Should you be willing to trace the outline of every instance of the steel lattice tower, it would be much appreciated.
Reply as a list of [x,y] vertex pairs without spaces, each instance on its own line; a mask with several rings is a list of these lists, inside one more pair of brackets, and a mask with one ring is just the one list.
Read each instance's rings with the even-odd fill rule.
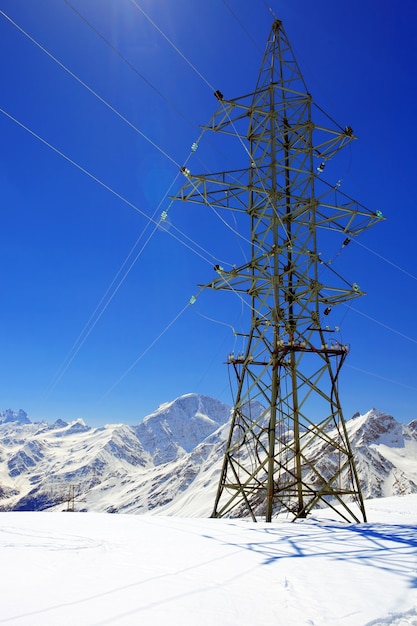
[[[261,515],[269,522],[274,514],[287,513],[293,519],[305,517],[315,507],[342,505],[337,512],[348,521],[366,521],[364,504],[339,398],[338,377],[349,348],[334,340],[324,321],[334,306],[362,295],[357,284],[349,284],[322,260],[319,237],[337,231],[343,248],[355,236],[383,218],[380,212],[372,212],[340,191],[339,186],[325,183],[321,175],[328,160],[354,138],[351,127],[340,127],[315,106],[307,89],[281,22],[276,19],[271,30],[255,90],[252,94],[228,100],[218,91],[219,107],[206,128],[218,133],[239,134],[238,127],[244,125],[246,132],[239,135],[247,144],[248,168],[209,175],[193,175],[183,167],[187,180],[176,199],[214,206],[218,209],[244,211],[250,221],[250,261],[229,270],[215,266],[218,276],[205,287],[217,290],[228,290],[248,299],[251,311],[251,322],[242,354],[229,356],[228,365],[234,370],[237,386],[230,431],[212,517],[251,515],[253,521]],[[313,122],[312,109],[327,122],[327,126]],[[322,274],[331,275],[336,284],[331,286],[322,282]],[[350,505],[353,500],[359,505],[359,517]],[[325,452],[326,462],[316,460]]]

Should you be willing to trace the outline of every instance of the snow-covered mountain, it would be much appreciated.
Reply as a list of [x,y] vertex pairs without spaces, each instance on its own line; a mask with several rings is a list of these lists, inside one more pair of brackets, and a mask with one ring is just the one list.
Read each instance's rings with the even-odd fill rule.
[[417,493],[417,419],[407,425],[399,423],[391,416],[374,409],[362,416],[358,415],[348,421],[348,431],[353,448],[364,497],[369,498]]
[[[160,407],[137,426],[119,424],[107,425],[101,428],[90,428],[80,419],[68,424],[60,419],[51,425],[45,422],[31,423],[24,411],[15,412],[8,410],[0,414],[0,510],[59,510],[72,509],[102,512],[153,512],[185,516],[208,516],[211,512],[222,462],[231,408],[213,399],[195,394],[188,394]],[[417,492],[417,420],[407,425],[397,422],[393,417],[373,409],[364,415],[356,415],[346,423],[365,499]],[[309,454],[316,464],[338,462],[329,455],[325,443],[315,442]]]
[[172,402],[161,405],[155,412],[146,417],[135,429],[136,434],[146,450],[151,454],[154,464],[158,465],[175,460],[190,452],[209,435],[230,418],[230,407],[208,397],[194,394],[188,394]]
[[38,510],[71,507],[75,504],[78,509],[114,512],[148,510],[167,503],[192,482],[195,476],[194,464],[187,461],[189,455],[193,460],[198,445],[228,421],[231,408],[214,399],[196,394],[188,394],[168,403],[164,404],[135,427],[122,424],[113,424],[98,428],[90,428],[81,419],[70,423],[59,420],[51,425],[45,422],[31,423],[23,411],[16,413],[10,410],[0,413],[0,510]]

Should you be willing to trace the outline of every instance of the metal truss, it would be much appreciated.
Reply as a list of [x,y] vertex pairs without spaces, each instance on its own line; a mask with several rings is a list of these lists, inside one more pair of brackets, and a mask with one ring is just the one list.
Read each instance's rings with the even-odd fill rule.
[[[340,127],[315,105],[307,89],[281,22],[276,19],[271,30],[255,90],[249,94],[229,101],[218,91],[219,107],[206,128],[216,133],[235,135],[246,145],[248,167],[206,175],[193,175],[183,167],[186,180],[176,199],[245,214],[250,222],[250,260],[242,266],[226,269],[215,265],[216,277],[204,287],[235,292],[247,300],[252,311],[243,353],[229,355],[228,364],[235,374],[236,392],[230,431],[213,512],[213,517],[232,516],[270,519],[283,513],[293,519],[306,517],[315,507],[330,506],[348,521],[366,520],[364,504],[339,398],[338,377],[349,348],[332,339],[332,333],[323,321],[333,307],[363,295],[358,285],[348,283],[323,260],[319,239],[331,231],[340,233],[343,248],[352,238],[382,219],[380,211],[373,212],[340,191],[339,185],[326,183],[322,175],[328,161],[355,138],[351,127]],[[332,276],[333,285],[323,281],[323,274]]]

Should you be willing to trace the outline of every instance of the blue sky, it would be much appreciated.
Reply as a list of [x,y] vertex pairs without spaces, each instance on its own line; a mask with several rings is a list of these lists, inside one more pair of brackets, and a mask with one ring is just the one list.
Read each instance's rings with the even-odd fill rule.
[[[340,304],[331,322],[341,327],[341,339],[350,345],[350,354],[341,374],[340,391],[346,418],[375,406],[406,422],[417,417],[416,328],[417,277],[415,233],[417,220],[415,194],[417,132],[415,118],[417,44],[414,31],[417,20],[417,7],[413,0],[338,3],[333,1],[187,0],[58,0],[0,0],[1,97],[0,102],[1,277],[0,338],[0,408],[25,409],[33,420],[83,417],[91,426],[116,421],[135,423],[162,403],[188,392],[203,393],[231,403],[225,356],[237,345],[231,328],[244,325],[240,302],[226,300],[218,293],[202,292],[193,306],[187,306],[190,297],[213,278],[214,260],[241,263],[243,244],[205,207],[169,202],[183,183],[178,167],[187,160],[192,171],[219,171],[234,168],[235,153],[223,150],[218,137],[205,133],[196,153],[189,153],[217,106],[213,86],[230,99],[253,91],[273,17],[268,7],[283,21],[313,99],[342,125],[351,125],[359,139],[345,149],[329,176],[342,182],[343,191],[369,207],[381,210],[388,219],[367,232],[345,249],[335,269],[368,294],[348,307]],[[170,209],[164,228],[156,228],[149,218]],[[108,302],[136,253],[139,257]],[[137,241],[134,256],[127,257]]]

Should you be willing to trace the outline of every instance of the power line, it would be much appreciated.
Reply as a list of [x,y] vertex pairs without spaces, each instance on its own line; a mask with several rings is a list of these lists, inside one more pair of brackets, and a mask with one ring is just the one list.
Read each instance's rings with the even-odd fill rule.
[[248,31],[239,17],[235,12],[230,6],[228,2],[225,0],[223,0],[223,2],[226,7],[232,15],[239,25],[248,38],[254,45],[257,49],[258,51],[262,53],[262,50],[256,41],[251,35],[249,31]]
[[194,128],[194,124],[171,102],[165,95],[134,66],[116,47],[75,8],[68,0],[63,0],[96,35],[102,39],[106,44],[128,67],[158,95],[188,124]]
[[[357,243],[386,262],[390,264],[397,269],[417,281],[417,277],[381,255],[368,248],[363,244],[354,240]],[[149,17],[137,4],[136,2],[133,2],[141,11],[154,26],[174,48],[187,62],[195,70],[195,66],[188,61],[188,60],[178,49],[166,36],[161,30]],[[416,341],[412,338],[407,336],[402,333],[371,317],[367,316],[370,319],[375,323],[380,325],[390,331],[396,333],[413,342]],[[242,24],[225,0],[224,3],[229,10],[235,18],[239,23],[245,32],[252,41],[256,46],[256,42],[251,38]],[[274,13],[264,0],[264,4],[274,17],[276,17]],[[196,70],[199,76],[208,84],[208,81],[201,76],[200,72]],[[352,309],[360,314],[365,315],[358,311],[352,307]],[[237,136],[239,137],[239,135],[235,129],[234,129]],[[229,225],[228,227],[234,230]],[[214,212],[218,215],[216,211]],[[218,217],[222,219],[219,215]],[[212,87],[211,85],[208,86]]]
[[[139,239],[136,243],[104,294],[65,358],[54,375],[51,383],[46,393],[47,398],[61,379],[109,305],[151,238],[159,227],[161,223],[148,215],[86,169],[7,112],[0,108],[0,112],[24,130],[74,166],[132,208],[137,211],[148,220],[148,225],[152,222],[155,226],[151,234],[122,277],[105,303],[104,302],[111,289],[137,244]],[[212,261],[207,258],[195,249],[196,246],[216,261],[217,257],[212,255],[175,226],[176,231],[195,246],[194,248],[172,232],[166,231],[172,237],[206,262],[212,265]],[[131,371],[138,361],[136,361],[117,383]],[[178,178],[178,173],[174,180]],[[237,294],[241,300],[241,295]],[[159,337],[163,335],[164,331]]]
[[274,11],[273,10],[268,4],[266,0],[262,0],[266,8],[274,19],[277,19],[277,17]]
[[[104,100],[70,71],[29,35],[14,22],[1,10],[0,13],[20,31],[26,36],[67,72],[72,76],[89,91],[94,95],[120,117],[125,121],[155,147],[160,151],[172,162],[178,165],[172,158],[155,144],[145,135],[140,130],[135,127]],[[123,201],[140,213],[149,220],[149,217],[142,211],[108,186],[79,165],[50,144],[34,133],[6,112],[0,109],[1,112],[15,122],[57,153],[93,179],[94,180],[114,194]],[[155,24],[133,0],[131,0],[135,5],[151,22],[164,37],[177,51],[197,73],[211,89],[213,89],[212,85],[205,79],[195,67],[177,48]],[[370,252],[390,264],[397,269],[407,275],[416,280],[417,278],[412,274],[369,248],[358,242],[357,243]],[[392,332],[394,332],[415,343],[415,340],[407,336],[368,316],[366,316],[374,322],[386,328]],[[152,234],[156,231],[160,222],[154,221],[155,227]],[[203,258],[203,256],[199,255],[204,260],[211,264],[211,262],[207,258]],[[189,240],[191,239],[183,233],[181,234]],[[189,249],[195,253],[197,252],[190,247]],[[360,311],[353,310],[363,315]],[[181,240],[177,239],[181,243],[185,245]],[[64,1],[69,5],[71,4],[65,0]],[[172,233],[168,233],[173,237]],[[210,255],[215,259],[214,255]],[[160,94],[165,100],[164,96]],[[194,244],[198,245],[195,241]],[[221,219],[219,215],[219,219]]]
[[354,242],[361,247],[382,260],[396,269],[412,279],[417,281],[417,276],[399,266],[399,265],[390,260],[384,256],[368,247],[359,241],[353,239]]
[[[179,168],[179,165],[170,155],[126,118],[83,81],[73,72],[62,63],[35,39],[24,30],[6,14],[0,10],[0,13],[16,28],[26,37],[39,48],[65,71],[114,113],[167,158]],[[137,4],[134,0],[131,0],[135,6],[139,9],[161,34],[168,41],[180,55],[204,81],[208,85],[213,89],[208,80],[204,78],[194,65],[188,59],[153,21]],[[247,147],[243,143],[242,139],[236,129],[233,122],[231,121],[232,126],[236,136],[240,141],[246,154],[250,157]],[[217,216],[227,227],[233,231],[233,227],[227,224],[224,219],[219,216],[210,203],[211,207]],[[237,236],[241,237],[240,233],[234,231]],[[118,50],[111,46],[116,52]],[[70,3],[65,0],[70,7]]]
[[190,305],[194,303],[195,300],[191,299],[174,317],[165,327],[159,334],[147,347],[135,360],[115,382],[103,395],[101,398],[101,400],[105,399],[114,389],[136,366],[143,358],[156,344],[162,337],[174,324],[182,315]]
[[[65,373],[78,352],[81,348],[133,267],[146,246],[156,231],[160,226],[160,220],[156,221],[154,218],[150,217],[143,211],[75,161],[51,144],[3,109],[0,108],[0,112],[20,127],[93,180],[143,216],[148,220],[148,224],[153,223],[155,227],[145,243],[137,254],[116,286],[101,310],[99,311],[101,305],[110,292],[117,278],[121,273],[138,242],[140,237],[125,260],[97,306],[62,363],[59,367],[47,392],[47,397]],[[196,247],[208,254],[211,254],[177,228],[176,231],[186,238],[194,247],[170,231],[166,231],[168,235],[172,237],[211,266],[213,262],[196,249]],[[211,255],[213,260],[217,260],[217,256]]]
[[133,5],[141,12],[152,25],[171,46],[181,57],[193,70],[204,82],[213,92],[216,90],[213,86],[197,68],[191,62],[172,41],[152,19],[135,0],[130,0]]
[[390,331],[391,332],[396,334],[413,343],[417,344],[417,340],[389,326],[382,322],[381,322],[370,316],[349,305],[345,305],[351,310],[368,319],[373,322]]
[[[0,112],[50,149],[70,163],[79,170],[93,180],[120,200],[145,218],[149,222],[151,222],[157,226],[160,226],[160,220],[157,221],[148,215],[136,205],[127,199],[85,168],[78,163],[73,159],[54,146],[6,111],[0,107]],[[165,231],[169,235],[191,251],[207,263],[211,265],[213,261],[203,256],[203,254],[194,249],[188,244],[170,231]],[[218,257],[210,253],[184,233],[180,229],[176,228],[177,232],[209,256],[216,261]]]
[[[138,4],[134,0],[130,0],[136,7],[158,31],[164,38],[188,64],[208,86],[212,89],[214,88],[189,60],[167,36],[160,28]],[[414,275],[377,253],[368,248],[359,242],[355,242],[357,243],[386,262],[405,274],[416,280],[417,279]],[[415,340],[373,318],[370,317],[351,307],[352,310],[367,317],[374,322],[391,331],[398,334],[411,341],[417,343]],[[225,0],[223,0],[225,5],[236,19],[246,34],[257,47],[256,43],[243,26],[240,20],[232,10]],[[235,232],[233,228],[224,221],[211,204],[211,207],[219,219],[225,223],[228,228]],[[263,0],[265,5],[272,15],[276,17],[272,9],[267,4],[266,0]],[[235,128],[234,129],[237,137],[240,137]]]
[[6,111],[0,107],[0,112],[5,116],[23,129],[54,152],[63,158],[72,165],[97,183],[140,214],[148,220],[150,219],[148,215],[138,207],[130,201],[128,200],[78,163],[50,143]]
[[[106,38],[76,9],[73,6],[68,0],[63,0],[80,18],[84,22],[109,46],[111,50],[121,58],[131,70],[158,94],[178,115],[192,127],[194,127],[194,125],[187,116],[186,116],[152,83],[141,73],[137,69],[133,64],[129,62],[123,54]],[[170,44],[178,51],[182,58],[185,58],[188,64],[196,71],[199,76],[202,76],[191,62],[177,48],[174,44]],[[209,85],[209,81],[203,77],[204,81]],[[162,31],[155,25],[159,32]],[[237,19],[237,15],[233,13]],[[162,35],[166,38],[165,34]],[[256,44],[255,40],[252,40]]]
[[110,110],[131,128],[177,167],[181,166],[162,148],[123,115],[114,107],[110,104],[87,84],[53,55],[43,46],[23,29],[6,14],[0,9],[0,14],[2,15],[18,30],[43,52],[61,68]]
[[[151,239],[157,227],[155,227],[139,251],[129,265],[126,271],[121,275],[124,268],[128,262],[139,242],[144,231],[141,234],[125,259],[108,287],[88,320],[53,377],[52,381],[45,395],[46,400],[65,374],[72,362],[99,321],[119,290],[145,248]],[[116,283],[120,275],[120,280]]]
[[[193,126],[188,118],[183,115],[172,103],[126,59],[116,47],[112,44],[77,10],[73,6],[68,0],[63,0],[110,48],[115,53],[143,80],[189,124]],[[158,31],[170,44],[176,51],[188,64],[204,81],[208,85],[213,89],[212,85],[209,82],[197,69],[190,61],[166,35],[135,1],[133,3]],[[216,215],[225,225],[228,228],[238,236],[248,241],[236,230],[223,219],[214,209],[214,205],[210,204],[210,206]],[[224,3],[238,22],[247,35],[258,48],[262,52],[254,40],[247,31],[237,16],[224,0]],[[240,140],[247,156],[250,157],[249,151],[242,140],[232,121],[230,121],[235,132],[236,137]]]
[[345,364],[348,368],[359,372],[385,381],[417,392],[417,388],[413,386],[402,383],[380,375],[373,372],[368,371],[349,364]]
[[[50,58],[79,83],[115,114],[146,140],[169,160],[178,167],[180,167],[179,163],[174,159],[170,155],[126,118],[111,105],[73,72],[62,63],[43,46],[23,29],[7,15],[2,11],[0,9],[0,13],[15,27],[34,44],[38,47]],[[166,36],[144,11],[132,0],[135,5],[151,22],[157,29],[171,44],[176,50],[198,74],[200,76],[202,76],[196,68]],[[105,38],[103,38],[111,47],[115,52],[124,58]],[[227,224],[223,219],[218,216],[228,228],[232,229],[234,228]],[[126,61],[133,70],[137,73],[136,69],[127,61]],[[73,8],[67,0],[63,0],[72,8]],[[99,32],[91,26],[96,33],[101,36]],[[211,86],[209,82],[203,77],[206,83]],[[241,140],[236,130],[235,132],[237,137]],[[164,96],[158,91],[159,94],[166,100]],[[54,149],[63,156],[65,156],[56,149]],[[48,145],[52,148],[51,144],[44,142]],[[236,230],[235,234],[241,236]],[[32,133],[40,139],[42,139],[34,133]],[[247,147],[243,146],[247,153]],[[186,162],[187,162],[191,155],[191,152],[190,154]],[[13,120],[12,116],[9,117]],[[77,14],[81,15],[76,11]],[[6,115],[8,114],[3,111]]]
[[[181,57],[210,88],[218,98],[233,130],[235,135],[242,145],[244,151],[250,160],[252,159],[249,149],[245,144],[240,134],[237,130],[234,122],[230,117],[226,103],[224,103],[223,96],[213,86],[201,73],[182,51],[178,48],[166,34],[138,4],[135,0],[130,0],[135,7],[141,12],[161,35],[173,48]],[[279,215],[277,216],[285,231],[285,228]],[[253,163],[254,167],[257,169],[256,163]],[[269,9],[272,13],[273,15],[272,9]]]

